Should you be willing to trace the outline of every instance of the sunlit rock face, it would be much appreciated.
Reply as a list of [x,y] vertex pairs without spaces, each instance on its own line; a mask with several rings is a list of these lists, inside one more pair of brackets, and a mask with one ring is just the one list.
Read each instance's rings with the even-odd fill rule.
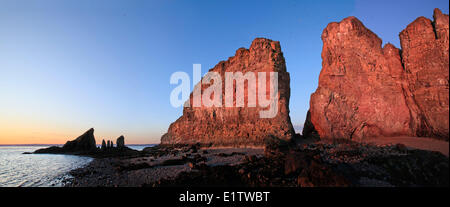
[[448,15],[442,14],[439,10],[435,10],[434,23],[424,17],[420,17],[408,26],[400,35],[402,51],[389,44],[382,47],[382,40],[354,17],[347,18],[338,23],[330,23],[323,32],[322,69],[317,90],[311,95],[309,115],[305,123],[304,136],[311,136],[316,133],[322,138],[344,138],[358,141],[366,137],[401,136],[429,136],[442,138],[448,140],[449,106],[449,96],[448,27]]
[[425,17],[419,17],[400,33],[400,38],[402,50],[402,57],[404,65],[406,80],[408,84],[408,89],[411,93],[410,103],[411,107],[412,123],[411,128],[417,135],[422,136],[441,137],[448,140],[449,132],[449,16],[443,14],[439,9],[435,9],[434,14],[434,23]]
[[[291,139],[294,134],[294,130],[290,120],[289,113],[290,81],[289,74],[286,70],[285,60],[279,42],[257,37],[252,43],[249,49],[241,48],[237,50],[235,56],[231,57],[226,61],[221,61],[213,68],[208,71],[213,72],[217,72],[221,77],[223,82],[222,87],[222,107],[206,107],[202,105],[201,107],[195,107],[193,103],[193,95],[191,92],[189,103],[190,107],[184,107],[183,114],[180,118],[170,125],[168,131],[161,139],[161,144],[177,144],[181,143],[186,144],[194,143],[211,144],[215,146],[233,146],[237,147],[254,146],[261,146],[265,137],[269,135],[273,135],[281,139],[287,140]],[[254,93],[259,89],[257,83],[254,90],[249,86],[249,82],[244,82],[244,99],[245,105],[242,107],[236,107],[236,93],[232,93],[233,107],[225,107],[226,96],[231,94],[226,94],[225,85],[225,72],[241,72],[244,74],[248,72],[267,72],[266,83],[265,90],[268,98],[270,94],[270,91],[274,85],[270,80],[270,72],[277,72],[278,76],[278,92],[275,94],[278,99],[275,110],[276,110],[275,116],[270,118],[261,118],[260,111],[266,111],[269,107],[260,107],[258,98],[256,98],[256,107],[248,107],[249,92]],[[202,93],[214,83],[203,84],[201,89]],[[236,82],[232,88],[236,91]]]
[[403,70],[400,55],[400,51],[389,43],[382,49],[382,40],[375,34],[369,30],[355,17],[349,17],[338,23],[330,23],[322,34],[323,46],[322,55],[323,61],[319,81],[319,87],[311,97],[310,106],[310,115],[311,121],[321,138],[345,138],[356,139],[366,136],[390,136],[404,134],[411,134],[409,112],[407,104],[404,98],[403,82]]

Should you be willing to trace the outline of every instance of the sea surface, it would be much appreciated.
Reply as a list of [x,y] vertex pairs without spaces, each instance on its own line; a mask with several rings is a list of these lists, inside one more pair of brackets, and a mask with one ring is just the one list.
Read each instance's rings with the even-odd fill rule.
[[[70,155],[40,154],[22,154],[25,152],[32,152],[38,149],[49,147],[50,145],[46,146],[42,145],[36,146],[30,146],[13,145],[9,146],[0,146],[0,187],[40,187],[63,186],[65,181],[71,177],[69,173],[71,170],[85,166],[93,159],[89,157]],[[126,145],[129,147],[136,150],[141,150],[146,147],[153,146],[155,145]]]

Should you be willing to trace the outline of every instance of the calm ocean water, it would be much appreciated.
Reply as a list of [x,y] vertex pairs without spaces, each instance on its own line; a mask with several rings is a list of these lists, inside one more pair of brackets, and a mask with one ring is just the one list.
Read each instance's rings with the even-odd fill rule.
[[[49,146],[0,146],[0,187],[34,187],[61,186],[63,185],[62,180],[70,178],[69,171],[86,165],[93,159],[88,157],[69,155],[39,154],[21,154],[24,152],[32,152],[38,149],[47,147]],[[128,145],[131,149],[141,150],[146,147],[155,145]]]

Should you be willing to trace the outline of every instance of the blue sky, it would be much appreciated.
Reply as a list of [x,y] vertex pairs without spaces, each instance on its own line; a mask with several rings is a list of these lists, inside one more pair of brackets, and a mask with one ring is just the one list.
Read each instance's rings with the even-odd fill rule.
[[114,139],[123,133],[129,143],[158,143],[161,135],[167,131],[168,126],[182,114],[182,108],[173,108],[170,104],[170,91],[177,86],[169,83],[170,75],[178,70],[192,73],[192,64],[201,63],[203,74],[220,61],[232,56],[239,47],[248,47],[254,38],[263,37],[280,41],[291,80],[290,116],[294,125],[302,125],[309,107],[309,95],[316,90],[321,64],[321,33],[328,23],[341,20],[348,16],[355,16],[386,42],[399,46],[398,33],[418,16],[432,17],[434,7],[440,8],[444,13],[448,13],[449,3],[443,0],[399,1],[234,1],[196,1],[54,0],[0,0],[0,133],[0,143],[64,143],[67,139],[75,137],[91,127],[96,129],[97,142],[102,139]]

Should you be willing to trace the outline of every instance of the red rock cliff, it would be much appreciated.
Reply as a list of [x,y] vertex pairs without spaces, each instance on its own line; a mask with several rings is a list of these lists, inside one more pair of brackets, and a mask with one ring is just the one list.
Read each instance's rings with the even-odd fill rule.
[[305,123],[304,136],[310,136],[316,132],[321,138],[343,138],[359,140],[365,137],[396,136],[429,136],[442,138],[448,140],[449,132],[449,73],[448,48],[449,36],[448,15],[443,14],[436,8],[434,16],[434,23],[424,17],[420,17],[408,26],[400,35],[402,51],[389,44],[381,47],[382,41],[378,36],[366,28],[359,20],[354,17],[347,18],[338,23],[330,23],[323,32],[322,70],[320,74],[318,89],[311,95],[309,115]]
[[[272,118],[260,118],[259,112],[266,108],[256,107],[247,107],[248,99],[247,95],[248,83],[245,84],[245,107],[193,107],[193,95],[191,92],[190,107],[185,107],[183,111],[183,115],[170,126],[167,133],[161,139],[161,144],[194,143],[212,144],[216,146],[259,146],[263,145],[263,139],[269,135],[274,135],[282,139],[288,140],[295,134],[290,120],[289,113],[290,81],[289,74],[286,70],[285,62],[279,42],[261,38],[257,38],[252,43],[249,49],[241,48],[237,50],[235,56],[219,63],[208,71],[219,73],[222,78],[223,85],[225,81],[224,77],[226,72],[241,72],[244,74],[247,72],[278,72],[278,106],[276,116]],[[202,92],[211,85],[203,84]],[[222,89],[222,97],[225,97],[225,85]],[[266,85],[266,94],[269,94],[269,90]],[[221,102],[225,105],[225,99]],[[235,94],[233,98],[235,103]],[[271,80],[267,77],[267,81]]]
[[449,16],[442,13],[439,9],[435,9],[434,14],[434,23],[423,17],[419,17],[404,30],[400,33],[400,38],[402,50],[402,55],[408,88],[411,93],[408,100],[413,107],[410,108],[412,117],[412,131],[419,136],[423,136],[442,137],[448,139],[449,133]]

